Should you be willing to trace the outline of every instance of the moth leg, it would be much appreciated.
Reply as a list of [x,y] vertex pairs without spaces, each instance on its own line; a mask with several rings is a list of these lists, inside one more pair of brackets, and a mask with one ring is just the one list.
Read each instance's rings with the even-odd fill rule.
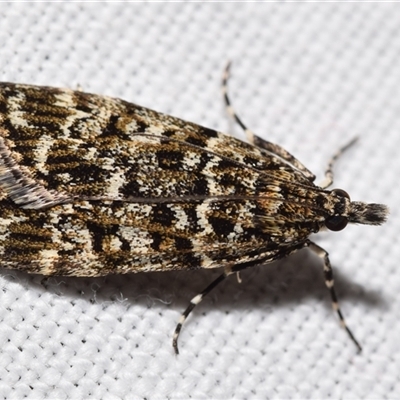
[[179,321],[176,327],[173,337],[173,347],[176,354],[179,354],[178,345],[178,339],[183,325],[185,321],[196,305],[198,305],[208,293],[210,293],[215,287],[229,276],[232,272],[228,269],[216,279],[199,294],[192,298],[189,305],[186,309],[181,316]]
[[339,306],[336,293],[334,287],[333,271],[331,265],[328,254],[324,249],[309,240],[306,244],[316,255],[321,258],[324,263],[324,268],[325,282],[326,286],[330,292],[332,301],[333,310],[337,312],[341,325],[346,331],[356,346],[359,352],[361,352],[362,348],[348,327]]
[[48,287],[47,282],[48,284],[49,278],[49,276],[45,276],[41,279],[40,283],[43,287],[47,289]]
[[315,179],[315,175],[310,171],[299,161],[292,155],[282,147],[278,145],[265,140],[261,138],[255,134],[244,124],[235,111],[231,104],[228,94],[228,89],[227,85],[229,77],[230,61],[226,67],[224,73],[222,83],[222,91],[226,107],[228,113],[244,131],[246,135],[247,139],[251,144],[269,152],[281,158],[289,163],[299,170],[308,178],[312,181]]
[[325,172],[325,177],[324,179],[319,186],[323,189],[325,189],[329,187],[333,182],[334,175],[333,174],[333,167],[335,163],[342,154],[358,140],[358,137],[355,137],[348,143],[339,149],[331,158],[328,164],[327,168]]
[[290,247],[285,248],[273,254],[268,254],[263,258],[240,264],[237,264],[225,267],[224,273],[216,279],[205,289],[191,300],[189,305],[185,311],[183,312],[177,325],[173,337],[173,347],[176,354],[179,354],[177,342],[183,325],[189,315],[196,305],[198,305],[207,294],[221,282],[229,276],[235,273],[238,277],[238,282],[241,283],[241,279],[239,277],[239,273],[243,270],[259,265],[272,262],[285,257],[305,247],[309,246],[309,242],[302,242]]

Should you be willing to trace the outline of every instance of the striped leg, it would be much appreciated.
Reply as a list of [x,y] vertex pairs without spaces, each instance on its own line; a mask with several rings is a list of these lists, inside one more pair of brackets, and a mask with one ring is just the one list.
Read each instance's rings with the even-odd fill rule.
[[327,168],[325,172],[325,177],[324,179],[319,186],[324,189],[328,188],[333,182],[333,167],[335,163],[342,154],[358,140],[358,137],[354,137],[351,141],[341,148],[333,155],[328,164]]
[[173,347],[176,354],[179,354],[178,347],[178,339],[183,325],[189,315],[195,307],[195,306],[199,304],[208,293],[229,276],[236,273],[240,284],[241,280],[239,274],[242,270],[267,263],[269,263],[288,256],[293,253],[309,245],[308,242],[302,243],[298,243],[292,247],[282,248],[281,250],[274,252],[266,252],[264,257],[261,257],[256,260],[240,264],[237,264],[225,267],[224,272],[200,293],[193,298],[185,311],[183,312],[177,325],[173,337]]
[[183,325],[185,321],[191,312],[195,307],[197,305],[202,301],[205,296],[209,293],[220,283],[229,276],[232,272],[229,270],[227,270],[216,279],[205,289],[201,293],[197,295],[191,300],[189,305],[185,311],[183,312],[177,325],[173,337],[173,347],[176,354],[179,354],[178,345],[178,339]]
[[224,72],[222,83],[222,90],[226,107],[228,113],[239,125],[244,131],[249,142],[250,143],[279,157],[283,159],[292,165],[299,170],[308,178],[312,181],[315,179],[315,175],[311,172],[301,163],[292,155],[282,147],[278,145],[265,140],[256,135],[249,129],[246,126],[239,117],[232,106],[228,94],[228,90],[227,86],[229,75],[230,63],[228,63]]
[[359,352],[361,352],[362,348],[346,324],[345,320],[339,306],[334,286],[333,271],[331,265],[328,254],[324,249],[309,240],[306,245],[319,257],[323,260],[324,264],[325,283],[331,295],[333,309],[337,312],[341,325],[346,331],[356,346]]

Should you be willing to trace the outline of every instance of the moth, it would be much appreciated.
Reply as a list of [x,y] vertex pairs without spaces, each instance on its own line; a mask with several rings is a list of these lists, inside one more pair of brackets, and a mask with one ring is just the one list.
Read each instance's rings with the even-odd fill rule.
[[338,154],[331,160],[323,185],[314,184],[315,176],[286,150],[253,134],[232,109],[227,93],[228,65],[223,80],[224,97],[228,110],[246,133],[249,143],[216,131],[118,99],[65,89],[0,82],[0,258],[2,267],[51,276],[55,275],[88,277],[139,272],[222,268],[223,273],[201,293],[194,297],[180,319],[173,337],[173,347],[178,354],[178,337],[183,323],[194,307],[215,287],[226,278],[247,268],[273,262],[306,247],[314,251],[323,261],[325,280],[341,323],[357,347],[362,349],[346,325],[337,302],[328,253],[308,238],[323,227],[333,231],[344,229],[348,222],[380,226],[385,221],[388,211],[385,205],[351,201],[349,195],[341,189],[327,190],[333,180],[332,165]]

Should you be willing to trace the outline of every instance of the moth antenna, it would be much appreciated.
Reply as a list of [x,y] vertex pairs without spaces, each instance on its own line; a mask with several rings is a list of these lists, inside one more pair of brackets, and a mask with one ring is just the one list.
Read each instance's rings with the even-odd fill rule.
[[332,185],[334,178],[333,167],[336,162],[343,154],[346,150],[347,150],[357,142],[359,138],[356,136],[349,142],[340,148],[339,149],[331,158],[328,163],[327,167],[325,171],[325,176],[324,180],[318,185],[322,188],[325,189]]
[[310,171],[298,160],[290,153],[282,147],[277,144],[268,141],[257,135],[245,125],[231,104],[231,102],[228,93],[228,82],[231,63],[228,62],[224,71],[222,82],[222,91],[227,112],[243,130],[249,143],[259,148],[279,157],[295,168],[299,170],[312,182],[315,180],[315,175]]

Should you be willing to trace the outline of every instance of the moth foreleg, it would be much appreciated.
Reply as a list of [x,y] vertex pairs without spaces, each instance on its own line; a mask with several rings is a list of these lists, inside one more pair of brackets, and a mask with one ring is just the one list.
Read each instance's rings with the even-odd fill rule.
[[307,245],[317,256],[321,258],[324,263],[324,267],[325,283],[329,291],[331,296],[333,310],[337,312],[341,325],[346,331],[358,349],[358,352],[362,350],[361,346],[355,338],[353,334],[348,327],[346,323],[338,303],[337,296],[334,287],[333,271],[331,265],[328,254],[324,249],[312,242],[308,240]]

